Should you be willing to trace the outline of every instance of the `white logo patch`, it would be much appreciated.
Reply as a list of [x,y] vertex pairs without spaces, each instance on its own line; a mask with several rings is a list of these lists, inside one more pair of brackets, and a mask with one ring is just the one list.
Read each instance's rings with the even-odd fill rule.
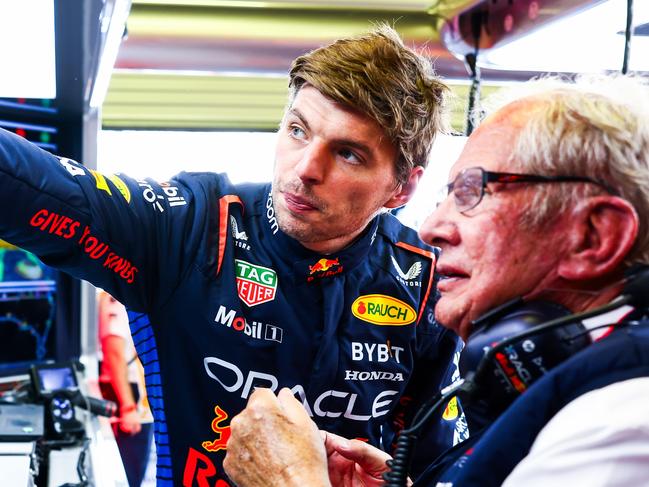
[[407,272],[404,272],[400,267],[394,256],[391,256],[392,263],[398,275],[397,278],[401,283],[407,286],[413,286],[417,287],[422,286],[420,282],[414,280],[422,273],[422,264],[419,260],[411,265]]
[[238,240],[247,241],[248,237],[245,231],[239,231],[237,222],[235,218],[231,214],[230,218],[231,222],[232,234],[234,238]]
[[245,231],[239,231],[238,225],[237,221],[233,215],[230,215],[230,219],[232,235],[234,239],[234,245],[245,250],[250,251],[251,247],[247,244],[248,237]]
[[58,157],[59,161],[66,169],[72,176],[82,176],[86,175],[85,170],[78,163],[67,158],[62,157]]

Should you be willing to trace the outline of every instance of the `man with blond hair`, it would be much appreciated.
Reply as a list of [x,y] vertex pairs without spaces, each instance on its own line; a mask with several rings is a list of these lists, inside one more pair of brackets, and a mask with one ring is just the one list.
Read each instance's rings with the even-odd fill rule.
[[[430,467],[417,480],[414,486],[457,487],[579,485],[588,487],[646,485],[649,460],[649,145],[649,84],[647,80],[613,76],[579,79],[576,83],[553,81],[532,84],[497,110],[472,134],[450,174],[447,195],[419,230],[424,241],[442,250],[436,266],[440,296],[434,312],[438,321],[468,341],[460,361],[461,367],[476,341],[486,336],[476,350],[482,358],[485,349],[499,351],[462,384],[471,437],[440,457],[429,452]],[[225,469],[240,487],[309,485],[318,486],[382,485],[389,455],[363,443],[326,432],[321,436],[302,408],[284,389],[277,396],[261,388],[250,398],[248,406],[233,422]],[[390,485],[406,485],[406,479],[393,477],[407,469],[405,450],[396,455]],[[475,405],[493,414],[482,430],[473,428]],[[529,318],[545,324],[562,315],[567,321],[530,331]],[[267,432],[272,431],[273,446],[269,448]],[[426,452],[428,444],[420,440],[419,449]]]
[[[360,37],[340,40],[296,59],[289,74],[289,104],[279,127],[273,184],[232,185],[224,175],[182,173],[165,183],[99,174],[67,159],[58,159],[5,132],[0,132],[0,185],[5,211],[0,219],[0,236],[39,255],[45,262],[102,287],[131,310],[131,331],[146,373],[149,401],[155,417],[159,485],[227,485],[221,465],[230,433],[229,418],[238,413],[255,387],[288,388],[321,427],[389,450],[398,429],[420,397],[414,396],[414,385],[434,390],[450,380],[458,337],[433,321],[433,268],[437,253],[383,210],[400,207],[410,199],[425,168],[435,134],[442,129],[445,87],[435,76],[429,61],[406,47],[392,28],[382,27]],[[458,414],[439,421],[431,435],[440,450],[467,432]]]

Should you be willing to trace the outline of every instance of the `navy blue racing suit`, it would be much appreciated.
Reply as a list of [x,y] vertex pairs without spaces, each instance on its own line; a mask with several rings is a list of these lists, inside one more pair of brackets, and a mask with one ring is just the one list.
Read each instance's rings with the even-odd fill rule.
[[[55,157],[6,132],[0,132],[1,238],[35,253],[47,264],[103,288],[131,309],[131,331],[146,373],[148,396],[154,414],[158,462],[157,475],[159,485],[229,485],[222,468],[231,417],[241,411],[254,387],[291,388],[318,426],[349,438],[360,438],[389,451],[411,408],[450,381],[459,339],[433,321],[435,250],[421,243],[414,232],[386,213],[373,219],[364,234],[345,250],[324,257],[305,248],[278,229],[269,184],[232,185],[225,176],[211,173],[182,173],[165,183],[101,174],[69,160]],[[457,433],[457,412],[447,410],[426,442],[443,451]],[[416,366],[420,373],[416,385],[412,375]]]

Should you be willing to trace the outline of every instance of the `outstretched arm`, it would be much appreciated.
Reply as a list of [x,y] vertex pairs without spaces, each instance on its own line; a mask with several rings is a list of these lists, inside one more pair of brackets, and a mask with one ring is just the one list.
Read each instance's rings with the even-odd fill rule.
[[193,191],[194,180],[182,182],[176,179],[163,184],[148,180],[136,180],[124,175],[103,175],[71,160],[56,157],[12,133],[0,129],[0,208],[0,238],[35,254],[47,265],[88,281],[106,290],[130,308],[143,311],[165,301],[176,286],[176,279],[190,266],[201,239],[204,228]]

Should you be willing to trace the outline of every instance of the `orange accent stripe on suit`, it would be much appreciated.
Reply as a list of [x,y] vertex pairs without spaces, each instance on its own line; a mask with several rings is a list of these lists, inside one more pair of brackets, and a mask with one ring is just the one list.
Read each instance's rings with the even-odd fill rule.
[[417,323],[418,325],[421,318],[432,288],[433,283],[436,260],[435,254],[433,252],[402,242],[397,242],[396,246],[400,247],[423,256],[431,260],[431,270],[428,283],[427,289],[418,314]]
[[243,204],[240,198],[235,195],[225,195],[219,199],[219,233],[217,273],[217,277],[220,272],[225,251],[227,239],[228,225],[229,205],[233,203]]

